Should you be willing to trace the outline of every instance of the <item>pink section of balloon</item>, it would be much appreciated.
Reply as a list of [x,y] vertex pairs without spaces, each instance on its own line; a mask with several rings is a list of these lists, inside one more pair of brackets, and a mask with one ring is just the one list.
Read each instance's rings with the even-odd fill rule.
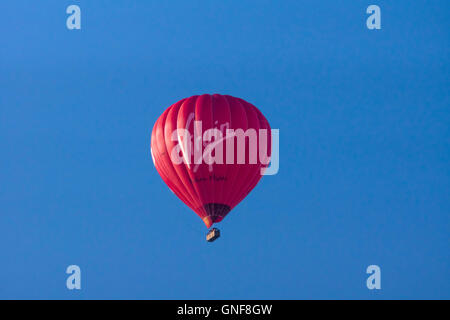
[[240,202],[245,198],[261,179],[262,173],[269,164],[271,153],[271,128],[266,118],[256,107],[242,99],[226,95],[216,94],[212,95],[204,94],[183,99],[167,108],[157,120],[153,128],[151,140],[151,152],[154,164],[161,177],[171,190],[200,217],[208,228],[213,224],[219,222]]

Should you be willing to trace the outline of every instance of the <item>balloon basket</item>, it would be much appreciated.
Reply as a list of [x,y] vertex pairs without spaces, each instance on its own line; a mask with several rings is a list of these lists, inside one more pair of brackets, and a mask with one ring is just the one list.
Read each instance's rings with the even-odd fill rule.
[[207,242],[212,242],[216,240],[216,239],[220,237],[220,230],[216,228],[213,228],[209,230],[206,236],[206,237]]

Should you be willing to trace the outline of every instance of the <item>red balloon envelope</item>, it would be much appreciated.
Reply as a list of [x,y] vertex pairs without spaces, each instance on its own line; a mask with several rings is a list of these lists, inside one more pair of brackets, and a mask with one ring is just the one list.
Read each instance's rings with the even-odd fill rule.
[[151,152],[154,164],[159,174],[171,190],[187,205],[200,216],[208,228],[214,223],[220,222],[257,184],[269,163],[271,154],[271,135],[269,123],[263,115],[256,107],[240,98],[216,94],[212,95],[204,94],[183,99],[167,108],[157,120],[153,128],[151,140]]

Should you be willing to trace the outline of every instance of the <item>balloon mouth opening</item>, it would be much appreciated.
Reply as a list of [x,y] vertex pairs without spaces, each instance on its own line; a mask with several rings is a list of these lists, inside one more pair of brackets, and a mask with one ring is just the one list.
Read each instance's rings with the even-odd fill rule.
[[231,207],[227,205],[223,204],[215,203],[208,203],[203,206],[203,207],[207,214],[203,219],[204,222],[207,228],[209,228],[215,223],[222,221],[225,216],[231,211]]

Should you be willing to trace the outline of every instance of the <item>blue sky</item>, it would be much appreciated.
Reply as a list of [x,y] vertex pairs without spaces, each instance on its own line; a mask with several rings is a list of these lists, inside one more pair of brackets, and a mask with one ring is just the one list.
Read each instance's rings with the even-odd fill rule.
[[[449,54],[450,6],[448,1],[107,1],[14,1],[0,3],[0,234],[0,298],[47,299],[391,299],[450,298],[450,209]],[[280,171],[276,176],[266,176],[248,197],[220,224],[222,237],[212,244],[204,242],[206,230],[201,220],[168,190],[152,165],[149,149],[152,124],[167,106],[189,95],[217,92],[241,97],[256,105],[280,133]],[[65,287],[67,265],[80,265],[82,274],[82,291],[70,291]],[[366,29],[366,7],[372,3],[381,6],[382,30],[373,31]],[[82,30],[66,29],[66,6],[77,3],[82,10]],[[366,267],[372,264],[381,266],[381,291],[366,289]]]

